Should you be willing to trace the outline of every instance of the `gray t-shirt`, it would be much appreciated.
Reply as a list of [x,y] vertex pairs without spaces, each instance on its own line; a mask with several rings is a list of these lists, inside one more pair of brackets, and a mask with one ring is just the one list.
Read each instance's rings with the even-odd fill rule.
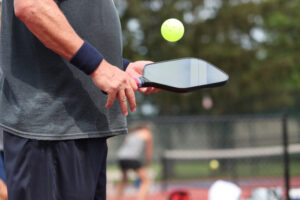
[[[100,91],[94,84],[92,79],[67,61],[44,46],[27,28],[20,20],[15,17],[12,0],[3,0],[2,25],[0,51],[0,68],[4,71],[0,79],[0,125],[6,130],[19,136],[33,139],[52,140],[86,138],[111,136],[127,132],[126,118],[122,116],[118,101],[109,109],[105,108],[107,96]],[[81,37],[95,46],[108,62],[122,69],[122,42],[120,21],[113,0],[58,0],[58,5],[63,12],[74,29]]]
[[118,159],[123,160],[121,159],[132,160],[137,160],[143,162],[144,162],[144,158],[145,146],[145,140],[136,132],[134,132],[127,135],[124,142],[120,148],[118,152]]

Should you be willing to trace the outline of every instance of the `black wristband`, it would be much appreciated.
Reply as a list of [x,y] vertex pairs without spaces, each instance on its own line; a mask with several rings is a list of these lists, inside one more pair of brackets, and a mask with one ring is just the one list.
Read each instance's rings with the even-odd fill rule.
[[103,59],[104,58],[100,52],[94,47],[89,43],[86,41],[85,40],[83,44],[80,48],[71,59],[70,62],[78,68],[88,75],[89,75],[94,72],[94,71],[99,65]]
[[124,72],[126,70],[131,61],[127,59],[123,58],[123,64]]

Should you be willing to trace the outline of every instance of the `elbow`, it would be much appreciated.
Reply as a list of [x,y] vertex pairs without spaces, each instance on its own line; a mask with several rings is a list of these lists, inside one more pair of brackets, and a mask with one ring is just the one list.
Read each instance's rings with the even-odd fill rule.
[[28,18],[30,18],[32,14],[33,14],[35,9],[33,1],[29,0],[15,0],[14,3],[14,12],[17,18],[18,18],[22,21],[24,21]]

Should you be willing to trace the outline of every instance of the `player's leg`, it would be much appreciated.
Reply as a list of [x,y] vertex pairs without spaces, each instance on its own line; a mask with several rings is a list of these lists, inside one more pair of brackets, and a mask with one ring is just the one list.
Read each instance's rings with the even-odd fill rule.
[[[44,179],[48,174],[47,167],[45,163],[45,159],[36,159],[34,154],[31,149],[32,144],[29,139],[18,137],[4,131],[4,146],[6,175],[8,190],[8,195],[10,200],[15,200],[22,199],[27,200],[40,198],[49,199],[42,194],[47,194],[46,188],[50,186],[48,182]],[[34,181],[32,177],[35,174],[43,179],[38,183]],[[38,189],[32,189],[36,186],[39,186]],[[28,169],[32,167],[33,171]],[[43,154],[45,157],[47,155]]]
[[[98,179],[102,170],[101,168],[103,160],[106,160],[107,150],[106,139],[87,139],[59,141],[40,141],[27,139],[15,136],[9,133],[4,133],[5,164],[7,173],[8,196],[10,200],[63,200],[81,200],[94,199],[96,194]],[[102,200],[106,199],[105,186],[105,182],[103,186]]]
[[141,200],[147,199],[146,198],[150,185],[150,179],[148,173],[147,167],[142,167],[136,170],[136,171],[141,181],[138,193],[138,198],[136,199]]
[[[105,148],[101,151],[94,151],[95,156],[101,157],[101,159],[95,162],[94,163],[93,165],[94,167],[99,169],[97,182],[95,194],[93,200],[106,200],[106,182],[107,184],[106,173],[107,149],[107,145],[105,141]],[[103,156],[100,156],[101,155]]]
[[128,181],[128,177],[127,170],[123,169],[121,171],[121,178],[120,182],[117,187],[116,192],[116,196],[115,200],[121,200],[123,195],[124,189],[125,188]]

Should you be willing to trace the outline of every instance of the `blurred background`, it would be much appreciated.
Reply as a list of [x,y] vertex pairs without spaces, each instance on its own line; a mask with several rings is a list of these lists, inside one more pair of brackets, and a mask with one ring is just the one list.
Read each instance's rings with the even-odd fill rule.
[[[299,199],[300,175],[300,153],[298,144],[300,144],[300,36],[300,0],[270,0],[114,0],[119,12],[123,31],[124,57],[133,60],[146,60],[159,61],[185,57],[194,57],[204,59],[217,66],[229,74],[230,79],[225,87],[206,89],[193,93],[179,94],[163,91],[149,95],[137,94],[138,107],[136,112],[129,115],[128,124],[138,121],[150,122],[152,126],[154,141],[154,159],[150,169],[153,182],[149,199],[167,199],[166,195],[175,188],[181,188],[189,191],[193,199],[208,199],[208,190],[216,180],[225,180],[233,183],[240,187],[242,192],[241,199],[264,199],[261,195],[265,194],[265,199],[271,199],[270,194],[274,194],[272,199]],[[117,151],[125,137],[120,136],[109,140],[108,193],[113,195],[113,189],[119,180],[118,168],[116,160]],[[182,21],[185,27],[185,33],[182,39],[175,43],[166,42],[160,34],[160,26],[167,18],[176,18]],[[127,190],[127,198],[134,198],[134,187]],[[154,196],[159,192],[165,196]],[[131,177],[133,186],[135,177]]]
[[[130,0],[114,0],[120,16],[123,31],[124,57],[133,60],[146,60],[159,61],[187,57],[194,57],[204,59],[217,66],[229,74],[230,79],[226,86],[220,88],[206,89],[193,93],[179,94],[163,91],[149,95],[137,94],[138,107],[136,112],[129,115],[128,125],[138,122],[145,122],[151,124],[154,142],[153,160],[148,172],[152,181],[147,199],[170,200],[170,194],[176,190],[187,191],[191,199],[198,200],[209,199],[209,191],[216,182],[222,180],[235,184],[241,191],[240,199],[255,200],[300,199],[300,46],[300,0]],[[108,172],[108,199],[113,199],[117,185],[121,177],[117,162],[117,153],[125,137],[121,136],[109,139]],[[161,23],[170,18],[176,18],[182,21],[185,27],[185,33],[182,39],[175,43],[168,42],[163,39],[160,32]],[[136,199],[137,187],[137,175],[129,174],[130,182],[125,191],[124,199],[130,200]],[[220,190],[224,200],[230,200],[225,196],[228,192]]]
[[[299,109],[300,65],[299,49],[300,45],[299,33],[300,29],[300,0],[286,1],[280,0],[164,0],[115,0],[122,22],[124,41],[124,57],[133,60],[145,59],[154,61],[158,61],[184,57],[195,57],[204,59],[221,68],[230,75],[230,81],[226,87],[183,95],[174,94],[167,92],[161,92],[156,95],[142,96],[138,99],[140,107],[138,114],[143,115],[151,114],[162,115],[221,114],[229,114],[278,112],[284,109],[295,113]],[[176,43],[167,43],[160,34],[160,26],[167,18],[177,18],[182,21],[185,27],[184,37]],[[210,96],[214,102],[213,109],[205,110],[200,102],[204,96]],[[154,107],[150,111],[149,107]]]

